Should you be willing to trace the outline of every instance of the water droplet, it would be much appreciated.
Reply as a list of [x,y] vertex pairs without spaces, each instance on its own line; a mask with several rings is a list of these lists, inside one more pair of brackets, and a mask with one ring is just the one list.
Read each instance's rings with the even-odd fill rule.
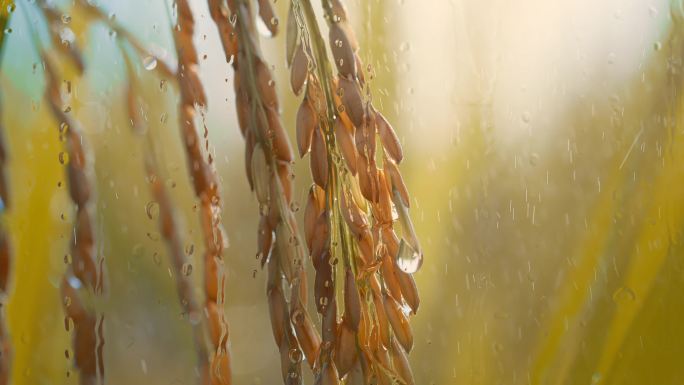
[[661,50],[662,48],[662,43],[658,41],[654,43],[654,50],[657,51]]
[[73,325],[73,320],[68,316],[67,315],[64,319],[64,326],[66,331],[68,332],[72,329]]
[[143,59],[143,65],[146,70],[150,71],[155,69],[157,65],[157,58],[154,56],[148,56]]
[[201,321],[202,317],[202,313],[198,311],[193,311],[188,314],[188,316],[189,322],[193,325],[198,325]]
[[627,287],[621,287],[614,292],[613,297],[614,302],[618,304],[626,304],[632,302],[636,299],[636,295],[633,290]]
[[262,18],[257,18],[256,28],[259,33],[263,36],[268,38],[272,37],[272,35],[271,31],[265,23]]
[[156,201],[151,201],[147,203],[145,207],[145,211],[149,219],[155,219],[158,217],[159,213],[159,205]]
[[420,268],[423,261],[423,257],[422,253],[415,251],[403,238],[400,243],[399,250],[396,257],[396,264],[403,272],[411,274],[417,272]]
[[68,163],[69,161],[69,157],[68,153],[64,152],[60,152],[58,156],[60,164],[64,165]]
[[288,356],[291,362],[294,364],[301,362],[302,358],[302,353],[298,348],[294,348],[289,351]]
[[63,14],[61,17],[62,22],[65,24],[69,24],[71,21],[71,16],[67,14]]
[[71,287],[75,289],[79,289],[82,287],[82,283],[78,278],[74,276],[70,276],[68,279],[68,282]]
[[189,256],[193,254],[194,252],[194,244],[192,243],[188,243],[185,247],[185,253]]
[[76,36],[72,29],[65,27],[59,33],[60,38],[62,44],[68,47],[69,46],[75,42],[76,38]]
[[182,273],[186,276],[188,276],[192,274],[193,267],[192,264],[188,263],[184,263],[182,267]]
[[298,212],[300,208],[299,204],[297,202],[293,201],[292,203],[291,201],[290,207],[291,211],[296,212]]

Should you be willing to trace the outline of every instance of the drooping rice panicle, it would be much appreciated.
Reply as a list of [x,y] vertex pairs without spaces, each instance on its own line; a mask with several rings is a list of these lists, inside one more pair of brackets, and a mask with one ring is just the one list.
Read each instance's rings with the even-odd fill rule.
[[[306,277],[303,264],[305,253],[294,216],[293,203],[293,178],[292,163],[294,156],[289,140],[280,119],[279,106],[273,77],[262,55],[256,28],[256,13],[251,2],[239,0],[229,2],[230,8],[224,8],[221,1],[209,0],[209,7],[224,46],[226,57],[233,64],[235,75],[234,85],[239,126],[246,141],[246,165],[248,181],[259,202],[261,218],[258,230],[258,257],[263,265],[268,263],[268,276],[267,293],[274,337],[281,354],[281,366],[284,384],[301,384],[301,362],[304,358],[313,368],[319,351],[320,339],[306,307]],[[277,23],[269,1],[259,1],[259,15],[272,34],[277,32]],[[289,287],[290,298],[286,300],[284,284]],[[231,15],[236,25],[231,24]]]
[[165,185],[161,180],[155,147],[155,141],[150,131],[145,129],[146,123],[138,108],[139,85],[132,62],[124,51],[123,55],[128,77],[128,83],[126,87],[126,102],[129,118],[134,132],[145,135],[144,162],[145,173],[151,194],[158,207],[158,219],[161,234],[166,243],[173,269],[177,293],[183,312],[192,329],[193,342],[197,358],[197,365],[200,375],[199,384],[212,384],[209,380],[209,359],[204,334],[207,323],[203,322],[202,311],[194,293],[191,279],[186,272],[188,260],[185,254],[173,203]]
[[47,84],[46,89],[46,98],[53,116],[59,123],[60,135],[66,143],[66,152],[60,154],[61,161],[66,164],[67,185],[70,197],[76,208],[76,216],[71,247],[71,262],[61,282],[61,289],[66,316],[65,321],[67,328],[73,323],[73,343],[75,366],[79,371],[80,385],[90,385],[104,381],[103,348],[104,344],[103,333],[104,316],[88,306],[86,295],[101,295],[104,289],[104,261],[95,257],[96,241],[93,230],[94,218],[91,211],[94,199],[92,155],[78,123],[67,111],[63,105],[59,87],[58,73],[50,58],[44,53],[42,54]]
[[[104,382],[105,377],[103,356],[104,344],[104,314],[94,308],[92,297],[102,295],[105,289],[106,272],[104,258],[98,258],[96,254],[96,239],[94,233],[94,221],[93,208],[95,199],[93,159],[89,145],[76,118],[72,116],[70,107],[66,105],[61,93],[60,86],[63,80],[58,70],[56,59],[61,59],[73,68],[79,76],[85,68],[80,50],[74,41],[67,40],[63,43],[58,37],[62,32],[57,11],[45,2],[40,0],[38,8],[48,24],[49,36],[51,40],[53,53],[44,49],[33,31],[33,36],[43,63],[46,81],[45,98],[54,119],[58,124],[60,140],[65,142],[65,151],[59,154],[59,160],[65,167],[69,196],[76,208],[74,227],[70,244],[70,262],[64,274],[60,287],[65,315],[65,327],[69,332],[73,328],[72,340],[74,364],[78,371],[80,385],[92,385]],[[68,86],[67,94],[71,92]]]
[[200,220],[204,237],[204,253],[205,311],[210,331],[209,335],[213,350],[209,377],[212,384],[228,385],[232,383],[228,339],[228,327],[223,308],[225,292],[225,277],[222,254],[227,240],[221,222],[221,205],[218,180],[212,165],[204,156],[202,152],[200,138],[195,125],[196,105],[202,108],[206,105],[206,97],[198,75],[198,61],[196,49],[193,43],[194,18],[187,0],[176,1],[178,20],[173,32],[174,43],[178,57],[177,80],[180,94],[179,115],[181,134],[195,195],[200,201]]
[[[329,31],[329,39],[326,45],[309,0],[292,0],[287,45],[293,92],[298,95],[304,90],[304,96],[297,118],[297,137],[301,156],[309,152],[313,181],[305,216],[307,241],[316,273],[315,295],[322,322],[323,343],[319,357],[317,384],[336,384],[341,380],[356,383],[415,383],[406,356],[412,347],[413,339],[405,310],[417,311],[419,300],[412,274],[421,266],[422,252],[408,214],[408,193],[397,167],[403,158],[401,146],[393,128],[371,102],[355,37],[343,5],[340,1],[322,0],[323,8]],[[402,224],[401,239],[395,233],[394,222],[398,219]],[[343,298],[345,306],[336,306],[337,298]],[[328,55],[329,49],[334,67]]]

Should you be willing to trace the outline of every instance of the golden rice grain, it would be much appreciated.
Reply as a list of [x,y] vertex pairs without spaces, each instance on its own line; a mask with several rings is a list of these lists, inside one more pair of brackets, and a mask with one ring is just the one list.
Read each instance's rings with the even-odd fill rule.
[[350,267],[345,270],[344,299],[344,310],[345,308],[344,317],[344,322],[352,331],[358,331],[361,315],[361,302],[355,276]]
[[357,171],[357,152],[354,141],[354,126],[350,127],[343,123],[343,119],[337,119],[335,122],[335,137],[341,153],[346,163],[346,165],[352,175],[356,175]]
[[303,157],[311,148],[312,136],[318,125],[318,116],[309,102],[308,98],[304,98],[298,110],[296,120],[297,141],[300,157]]
[[311,148],[310,166],[313,179],[316,184],[322,188],[323,188],[327,185],[329,172],[328,165],[328,158],[325,141],[321,129],[316,129],[313,133]]
[[396,338],[401,344],[404,349],[409,353],[413,346],[413,336],[406,316],[403,312],[400,306],[395,299],[386,293],[383,293],[383,300],[385,312],[389,322],[392,327],[394,333],[393,333]]
[[307,57],[301,44],[295,50],[295,51],[291,66],[291,74],[290,81],[292,89],[295,95],[299,95],[303,88],[306,78],[308,72],[308,68],[309,62]]
[[358,356],[358,350],[356,342],[356,335],[346,322],[342,322],[338,328],[338,334],[336,339],[337,343],[335,347],[334,361],[340,379],[344,377],[352,368]]
[[329,40],[331,43],[331,49],[336,66],[340,75],[344,77],[355,78],[357,74],[357,70],[355,56],[352,46],[346,32],[338,23],[333,23],[329,29]]

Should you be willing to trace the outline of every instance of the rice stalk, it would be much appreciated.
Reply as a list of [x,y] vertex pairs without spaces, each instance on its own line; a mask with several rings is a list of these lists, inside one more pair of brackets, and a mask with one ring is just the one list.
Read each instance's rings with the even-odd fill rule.
[[193,339],[200,375],[200,384],[209,384],[209,360],[203,332],[206,326],[202,321],[202,311],[194,294],[192,282],[185,270],[188,262],[185,254],[174,207],[166,187],[159,176],[159,168],[156,156],[155,142],[150,132],[145,129],[146,124],[137,107],[137,102],[139,85],[135,75],[134,67],[128,55],[122,50],[128,77],[128,83],[126,89],[126,99],[129,117],[134,132],[139,134],[146,133],[145,137],[146,147],[144,151],[144,167],[151,194],[158,207],[158,216],[160,232],[166,243],[171,259],[178,298],[184,313],[191,325]]
[[221,222],[221,206],[218,181],[210,159],[205,160],[201,150],[200,139],[194,123],[196,105],[202,108],[206,106],[206,97],[198,76],[198,61],[196,49],[192,41],[194,30],[194,19],[187,0],[180,0],[176,2],[178,18],[173,34],[174,42],[178,58],[177,82],[179,87],[180,99],[179,111],[181,136],[186,154],[195,195],[200,201],[200,220],[204,236],[205,288],[205,312],[208,319],[210,341],[214,352],[212,356],[209,379],[211,384],[231,385],[230,353],[228,347],[228,327],[223,308],[225,297],[225,277],[222,253],[227,240]]
[[[317,361],[316,384],[337,384],[341,380],[349,383],[414,384],[407,356],[413,345],[413,337],[408,321],[408,310],[415,314],[419,305],[418,293],[412,275],[422,264],[422,252],[408,213],[409,195],[397,166],[403,159],[402,147],[392,126],[372,104],[355,37],[345,8],[340,1],[322,1],[329,32],[328,44],[323,38],[310,2],[293,0],[291,4],[286,50],[291,51],[291,86],[295,94],[305,93],[297,117],[297,134],[300,156],[309,153],[313,180],[305,215],[306,238],[316,274],[315,293],[317,309],[322,317],[322,345]],[[400,237],[395,231],[393,223],[398,220],[401,224]],[[338,297],[343,300],[344,306],[337,306]],[[335,71],[328,55],[330,49]]]
[[[227,60],[232,62],[235,74],[234,84],[239,125],[242,134],[246,141],[246,167],[248,181],[259,202],[261,219],[258,230],[257,256],[263,265],[268,264],[267,294],[274,338],[280,352],[283,381],[287,384],[301,384],[301,363],[304,358],[313,368],[320,345],[320,337],[306,308],[306,277],[303,265],[305,254],[294,215],[292,180],[294,176],[292,169],[293,153],[289,140],[280,120],[279,107],[273,77],[262,55],[256,28],[256,15],[250,1],[229,2],[230,9],[223,8],[221,1],[209,0],[209,7],[220,34],[224,47]],[[259,1],[259,15],[272,34],[277,33],[277,23],[269,1]],[[290,297],[286,300],[284,284],[289,288]]]

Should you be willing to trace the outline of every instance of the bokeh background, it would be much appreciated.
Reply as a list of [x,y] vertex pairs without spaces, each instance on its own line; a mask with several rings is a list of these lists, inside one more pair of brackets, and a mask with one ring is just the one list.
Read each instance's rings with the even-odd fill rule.
[[[684,384],[684,151],[684,6],[681,0],[432,0],[349,0],[349,6],[361,44],[361,57],[369,66],[374,100],[398,130],[406,156],[401,168],[414,201],[411,210],[426,256],[416,277],[422,299],[421,308],[412,321],[416,342],[411,357],[417,384]],[[72,84],[72,112],[81,122],[95,152],[98,252],[109,269],[108,295],[96,303],[106,316],[105,368],[109,384],[191,384],[194,377],[190,330],[178,303],[165,246],[146,208],[151,201],[143,171],[144,140],[131,132],[124,105],[125,70],[117,43],[103,24],[87,24],[72,11],[71,1],[57,1],[68,24],[84,47],[87,69],[83,77],[67,74]],[[13,207],[2,217],[11,232],[15,253],[12,289],[1,310],[7,314],[14,347],[13,384],[77,384],[77,378],[64,351],[70,348],[58,287],[65,268],[74,210],[66,195],[58,129],[43,98],[44,73],[28,28],[31,22],[40,29],[32,1],[18,1],[4,34],[7,40],[0,75]],[[200,55],[201,75],[210,99],[203,120],[222,182],[223,220],[231,244],[225,253],[228,275],[226,310],[230,325],[236,384],[280,384],[279,356],[273,342],[265,296],[265,275],[255,257],[258,207],[244,176],[244,146],[235,119],[232,69],[225,61],[204,0],[192,1],[198,25],[195,40]],[[175,88],[138,64],[146,88],[144,109],[162,161],[162,173],[182,217],[185,248],[197,272],[201,272],[201,245],[195,204],[178,135]],[[98,0],[97,4],[165,59],[173,60],[168,0]],[[284,57],[284,35],[261,40],[276,74],[284,121],[292,139],[297,102],[290,92]],[[296,162],[296,197],[302,205],[310,182],[307,159]],[[287,0],[275,2],[282,22],[286,16]]]

